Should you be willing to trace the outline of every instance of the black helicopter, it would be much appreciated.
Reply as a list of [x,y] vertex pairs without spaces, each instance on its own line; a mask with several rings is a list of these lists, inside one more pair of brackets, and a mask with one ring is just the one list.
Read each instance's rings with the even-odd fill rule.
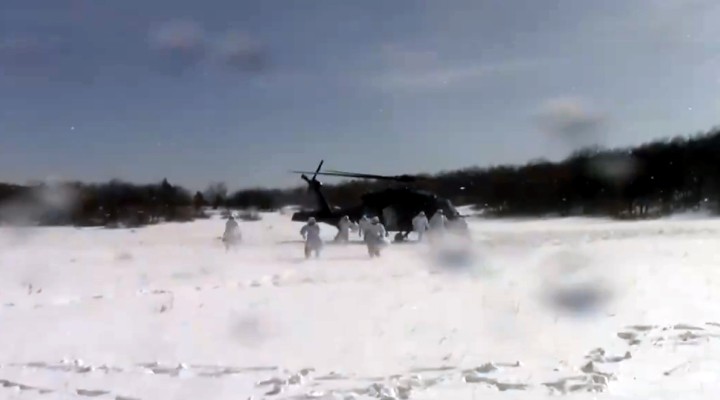
[[[404,241],[413,229],[412,220],[420,211],[424,211],[429,219],[437,210],[442,209],[448,220],[452,222],[464,217],[457,210],[450,200],[440,197],[433,193],[404,186],[395,187],[367,193],[361,196],[360,204],[346,208],[332,207],[325,197],[322,191],[322,183],[316,179],[318,175],[391,181],[407,184],[417,182],[420,178],[410,175],[388,176],[347,172],[332,170],[320,172],[325,160],[322,160],[314,172],[300,171],[291,172],[301,174],[301,178],[308,183],[309,189],[315,196],[318,208],[313,210],[302,210],[293,214],[292,221],[305,222],[312,216],[319,222],[323,222],[337,227],[341,218],[346,215],[353,221],[357,221],[364,215],[370,217],[377,216],[383,224],[388,232],[396,232],[395,241]],[[462,228],[466,224],[457,224]]]

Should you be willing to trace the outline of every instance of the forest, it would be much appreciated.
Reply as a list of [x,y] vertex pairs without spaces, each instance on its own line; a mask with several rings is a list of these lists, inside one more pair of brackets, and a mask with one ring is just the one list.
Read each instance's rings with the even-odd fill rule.
[[[720,129],[716,128],[704,133],[655,141],[631,148],[604,149],[598,147],[579,150],[560,162],[534,160],[524,165],[473,167],[423,176],[413,187],[432,191],[451,200],[457,205],[473,205],[487,217],[599,216],[621,219],[653,218],[686,211],[720,213]],[[305,186],[288,189],[252,188],[230,192],[223,182],[210,183],[205,191],[193,192],[164,180],[156,184],[139,185],[117,180],[101,184],[87,184],[79,182],[41,183],[30,185],[0,184],[0,223],[13,224],[96,226],[139,226],[166,221],[184,222],[206,217],[205,209],[254,209],[262,211],[276,210],[287,205],[313,207],[313,199]],[[352,180],[323,186],[330,204],[341,206],[356,204],[363,193],[387,187],[389,183],[363,180]]]

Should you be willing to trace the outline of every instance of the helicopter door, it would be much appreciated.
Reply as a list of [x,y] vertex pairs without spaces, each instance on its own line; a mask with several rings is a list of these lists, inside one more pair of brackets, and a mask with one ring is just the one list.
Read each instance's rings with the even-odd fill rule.
[[389,230],[397,230],[397,213],[394,208],[390,207],[385,207],[382,211],[386,229]]

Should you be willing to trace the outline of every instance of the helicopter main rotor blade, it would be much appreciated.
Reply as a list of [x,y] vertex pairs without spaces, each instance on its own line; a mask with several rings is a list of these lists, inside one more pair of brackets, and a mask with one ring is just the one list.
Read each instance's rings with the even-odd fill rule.
[[352,177],[368,179],[387,180],[406,182],[414,182],[418,180],[418,178],[414,176],[410,175],[399,175],[391,176],[371,174],[359,173],[355,173],[342,171],[332,170],[327,170],[324,174],[332,174],[336,176]]
[[305,174],[309,174],[325,176],[336,176],[343,177],[347,176],[347,175],[339,173],[327,172],[320,172],[316,173],[312,171],[291,171],[292,173]]
[[331,170],[327,170],[322,172],[306,171],[289,171],[293,173],[304,174],[312,174],[314,180],[317,175],[324,176],[346,177],[351,178],[382,180],[405,182],[414,182],[418,181],[418,177],[410,175],[387,176],[381,175],[357,173]]
[[317,176],[321,169],[323,164],[324,164],[324,160],[321,160],[321,161],[318,166],[313,176],[313,180],[315,180],[316,176]]

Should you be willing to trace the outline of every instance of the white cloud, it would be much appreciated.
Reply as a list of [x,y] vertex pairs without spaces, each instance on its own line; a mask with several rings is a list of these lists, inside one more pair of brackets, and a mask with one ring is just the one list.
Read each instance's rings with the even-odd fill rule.
[[442,89],[464,85],[501,74],[514,73],[529,71],[549,62],[549,60],[531,59],[526,59],[495,61],[452,61],[443,59],[442,54],[437,51],[408,49],[386,43],[382,48],[381,54],[383,67],[378,74],[372,77],[371,82],[373,86],[382,90],[433,90]]
[[181,72],[188,68],[201,64],[209,65],[216,63],[237,71],[248,71],[255,72],[267,67],[267,57],[262,44],[246,32],[231,30],[224,32],[208,32],[204,30],[200,23],[192,20],[168,20],[151,28],[148,36],[150,48],[158,52],[164,65],[169,72]]
[[158,64],[164,72],[172,74],[180,74],[198,65],[204,61],[207,50],[207,41],[206,34],[199,23],[191,20],[169,20],[150,28],[148,40],[150,48],[159,54]]
[[205,47],[206,35],[200,24],[195,21],[189,20],[169,20],[157,25],[150,30],[149,35],[149,42],[152,48],[160,50],[183,50],[185,51],[197,49],[201,49]]
[[374,79],[374,84],[381,89],[438,89],[447,88],[502,74],[519,72],[534,69],[538,64],[532,61],[514,61],[491,64],[483,64],[451,65],[439,67],[411,69],[406,70],[398,69],[381,74]]
[[257,40],[245,32],[239,31],[230,31],[217,40],[217,51],[220,62],[231,68],[243,71],[256,71],[261,70],[267,66],[267,56],[263,45]]

